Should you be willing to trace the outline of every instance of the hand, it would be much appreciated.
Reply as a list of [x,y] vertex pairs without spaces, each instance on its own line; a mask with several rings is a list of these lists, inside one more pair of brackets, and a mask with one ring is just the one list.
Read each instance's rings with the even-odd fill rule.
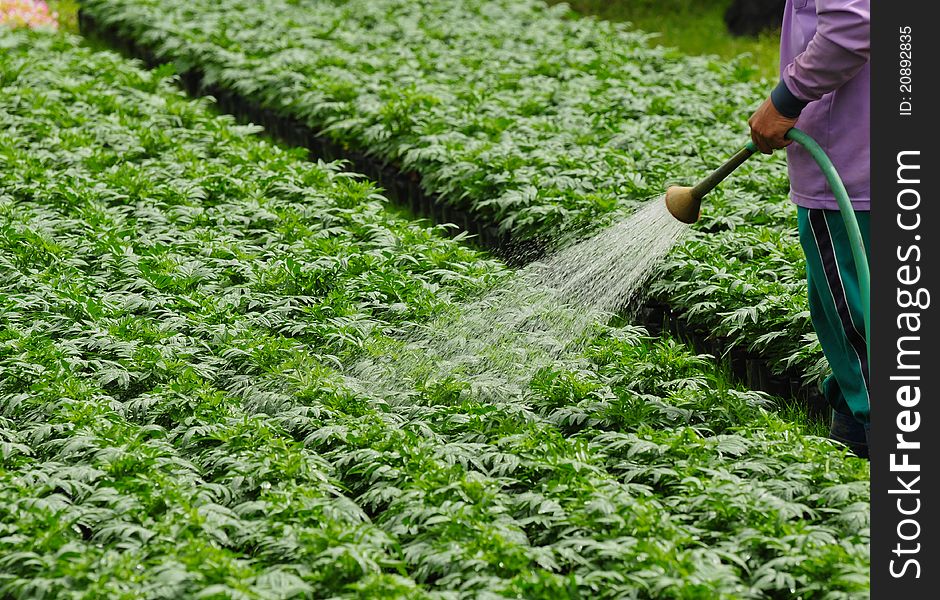
[[798,118],[789,118],[780,114],[768,97],[748,120],[752,140],[761,152],[765,154],[772,154],[773,150],[789,145],[792,141],[784,137],[788,130],[796,124]]

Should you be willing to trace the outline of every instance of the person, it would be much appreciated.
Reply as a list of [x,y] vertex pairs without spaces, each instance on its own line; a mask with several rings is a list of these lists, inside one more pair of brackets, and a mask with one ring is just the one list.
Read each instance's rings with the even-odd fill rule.
[[867,457],[870,412],[868,356],[858,281],[848,237],[833,194],[818,166],[805,149],[783,137],[795,125],[817,140],[830,157],[845,184],[862,233],[866,250],[870,257],[870,0],[786,0],[780,47],[780,82],[748,121],[754,144],[766,155],[786,146],[791,199],[798,207],[798,232],[805,255],[811,320],[832,372],[823,384],[823,393],[832,409],[831,438],[845,444],[859,456]]

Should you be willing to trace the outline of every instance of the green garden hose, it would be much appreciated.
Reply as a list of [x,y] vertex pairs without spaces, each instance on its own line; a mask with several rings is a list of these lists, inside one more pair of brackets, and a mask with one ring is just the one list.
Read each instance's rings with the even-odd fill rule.
[[[814,139],[804,132],[796,128],[792,128],[786,134],[787,138],[803,146],[818,164],[834,194],[849,238],[858,277],[864,319],[866,343],[870,360],[870,274],[866,251],[854,210],[844,185],[836,169],[824,151]],[[714,172],[693,187],[672,186],[666,191],[665,202],[670,213],[679,220],[688,223],[692,223],[698,220],[702,198],[752,155],[757,152],[757,146],[750,140],[745,146]]]
[[[863,240],[851,202],[842,180],[827,154],[811,136],[796,128],[792,128],[787,132],[786,137],[803,146],[814,159],[824,175],[835,196],[849,239],[852,251],[858,279],[864,319],[866,343],[870,363],[870,273],[868,260]],[[753,141],[748,143],[753,146]]]

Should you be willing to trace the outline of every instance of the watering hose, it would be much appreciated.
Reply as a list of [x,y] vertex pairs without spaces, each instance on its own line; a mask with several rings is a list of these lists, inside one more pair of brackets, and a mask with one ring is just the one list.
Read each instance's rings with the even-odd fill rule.
[[[864,319],[866,342],[870,361],[870,272],[865,248],[854,210],[844,185],[829,157],[813,138],[799,129],[792,128],[786,133],[787,138],[803,146],[813,158],[823,173],[835,197],[849,238],[858,277]],[[698,220],[702,198],[758,150],[753,142],[749,142],[723,165],[692,188],[674,186],[667,190],[665,201],[670,213],[679,220],[688,223]]]

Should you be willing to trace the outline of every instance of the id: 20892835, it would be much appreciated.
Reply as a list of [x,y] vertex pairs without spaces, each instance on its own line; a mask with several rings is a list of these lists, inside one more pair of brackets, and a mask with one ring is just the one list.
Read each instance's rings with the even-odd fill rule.
[[900,97],[899,110],[899,114],[903,116],[910,116],[912,113],[912,104],[913,100],[912,89],[912,26],[899,26],[898,49],[898,80]]

